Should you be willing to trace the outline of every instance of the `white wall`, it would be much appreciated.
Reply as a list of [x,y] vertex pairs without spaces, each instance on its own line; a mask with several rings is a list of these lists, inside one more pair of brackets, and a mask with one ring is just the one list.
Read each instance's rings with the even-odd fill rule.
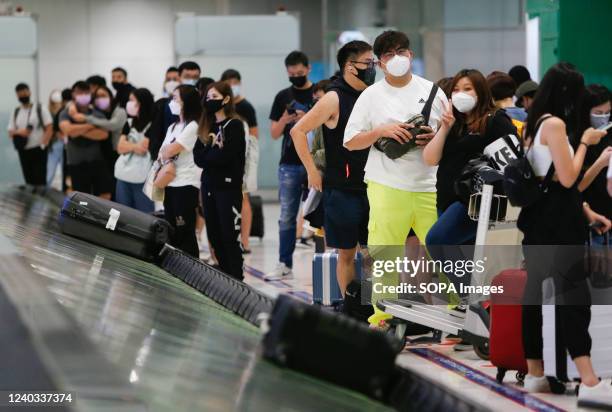
[[319,1],[290,0],[282,2],[271,0],[19,0],[25,9],[36,14],[39,22],[39,58],[41,94],[46,98],[52,89],[70,86],[75,80],[84,78],[92,74],[102,74],[110,85],[110,69],[121,64],[128,72],[128,76],[135,86],[146,87],[159,95],[165,70],[175,63],[173,44],[175,13],[187,12],[199,15],[232,14],[273,14],[277,5],[283,3],[291,10],[299,10],[301,20],[308,19],[309,24],[300,31],[307,51],[315,59],[320,58],[321,34]]
[[159,95],[165,70],[174,63],[173,35],[175,14],[182,11],[191,11],[200,14],[212,14],[216,13],[217,1],[176,0],[172,1],[156,0],[22,0],[25,9],[36,13],[38,19],[39,37],[39,76],[42,97],[46,97],[52,89],[70,86],[76,79],[83,79],[94,73],[103,75],[110,85],[110,72],[113,67],[120,65],[128,71],[128,77],[137,86],[148,88]]

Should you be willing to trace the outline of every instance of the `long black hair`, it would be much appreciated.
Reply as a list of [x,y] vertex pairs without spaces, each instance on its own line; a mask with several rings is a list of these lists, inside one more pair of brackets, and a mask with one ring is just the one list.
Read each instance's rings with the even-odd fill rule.
[[[236,112],[233,100],[233,95],[231,87],[227,81],[218,81],[209,85],[202,99],[205,103],[208,91],[214,87],[224,98],[229,97],[229,101],[223,107],[224,114],[229,119],[235,118],[241,119]],[[202,116],[199,125],[199,135],[202,141],[206,144],[209,142],[208,136],[213,124],[215,123],[215,113],[210,113],[205,110],[203,110]]]
[[131,95],[133,95],[137,101],[139,105],[139,109],[137,117],[133,120],[133,127],[141,133],[147,125],[152,121],[153,115],[153,111],[154,101],[153,96],[149,90],[145,88],[139,88],[131,91]]
[[[592,108],[603,104],[612,100],[612,97],[610,91],[606,86],[599,84],[591,84],[586,87],[582,107],[580,111],[580,122],[577,136],[582,136],[582,134],[587,128],[591,127],[590,116],[590,112]],[[584,166],[591,166],[601,154],[602,150],[609,145],[612,138],[609,131],[608,134],[601,140],[599,144],[588,150],[585,156]]]
[[565,62],[561,62],[554,65],[547,71],[542,80],[535,95],[532,103],[528,111],[528,117],[525,136],[528,138],[534,138],[536,132],[535,127],[537,122],[543,115],[548,113],[560,118],[566,123],[566,129],[571,141],[575,140],[575,136],[577,135],[578,117],[584,92],[584,79],[582,74],[572,64]]
[[[110,118],[115,109],[117,105],[117,102],[114,95],[110,89],[106,85],[102,85],[97,88],[92,97],[93,103],[95,108],[95,99],[96,101],[98,91],[103,90],[107,92],[110,98],[110,105],[107,112],[103,112],[107,118]],[[99,109],[96,107],[97,110],[101,110]]]
[[183,103],[183,107],[182,109],[183,113],[183,118],[186,124],[192,121],[199,122],[202,115],[202,107],[200,99],[200,95],[198,91],[194,86],[188,85],[181,85],[176,88],[179,92],[180,97]]

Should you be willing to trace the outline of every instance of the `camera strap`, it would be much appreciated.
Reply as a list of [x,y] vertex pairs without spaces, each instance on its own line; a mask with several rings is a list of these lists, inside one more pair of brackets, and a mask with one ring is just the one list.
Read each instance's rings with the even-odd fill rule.
[[428,124],[434,99],[436,95],[439,88],[436,84],[434,84],[431,90],[428,98],[422,110],[421,114],[424,116],[425,120],[425,124]]

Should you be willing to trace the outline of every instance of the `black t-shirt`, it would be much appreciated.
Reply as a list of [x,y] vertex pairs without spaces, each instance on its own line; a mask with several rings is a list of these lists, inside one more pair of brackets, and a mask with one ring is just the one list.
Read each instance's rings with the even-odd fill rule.
[[149,149],[152,159],[157,159],[159,151],[164,140],[168,129],[173,123],[177,122],[179,118],[171,113],[168,105],[171,99],[167,97],[158,99],[154,104],[153,111],[153,117],[151,125],[147,134],[147,136],[150,140],[149,145]]
[[116,91],[116,95],[115,97],[117,102],[120,107],[125,108],[130,94],[135,88],[134,86],[129,83],[128,83],[121,85]]
[[437,181],[436,185],[437,193],[437,207],[440,211],[444,211],[453,203],[460,200],[454,190],[454,183],[469,160],[482,153],[485,147],[500,137],[510,134],[517,135],[517,131],[507,114],[502,110],[498,110],[494,115],[487,120],[487,127],[484,137],[477,133],[471,133],[466,130],[460,131],[457,127],[453,127],[447,137],[437,173]]
[[257,127],[257,122],[255,110],[251,103],[246,100],[247,99],[242,99],[240,102],[236,103],[235,108],[237,114],[243,118],[246,122],[249,128]]
[[[607,191],[607,170],[605,167],[596,177],[588,188],[584,191],[583,196],[584,200],[589,203],[590,207],[596,212],[606,216],[608,218],[612,218],[612,200]],[[587,152],[583,168],[586,171],[599,157],[603,151],[603,150],[612,145],[612,135],[609,133],[602,138],[598,145],[589,148]]]
[[194,163],[203,169],[201,179],[203,186],[203,190],[242,190],[243,179],[245,164],[245,154],[246,148],[244,124],[240,119],[226,119],[221,122],[214,124],[209,133],[215,136],[210,143],[205,145],[198,139],[193,149]]
[[[304,106],[309,108],[312,104],[313,99],[312,92],[314,85],[306,89],[298,89],[292,86],[282,90],[277,94],[274,100],[269,118],[273,121],[278,121],[281,117],[289,104],[294,100]],[[290,131],[294,124],[287,124],[283,134],[280,164],[303,165],[297,154],[290,135]]]

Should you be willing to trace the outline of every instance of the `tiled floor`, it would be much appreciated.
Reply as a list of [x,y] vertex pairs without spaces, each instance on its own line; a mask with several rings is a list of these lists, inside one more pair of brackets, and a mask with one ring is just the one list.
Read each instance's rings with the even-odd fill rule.
[[[543,411],[576,411],[576,397],[569,394],[564,396],[556,395],[528,395],[517,385],[514,372],[508,372],[505,381],[505,385],[498,385],[494,382],[496,369],[490,362],[479,359],[473,351],[459,352],[454,351],[451,345],[444,342],[437,345],[409,347],[398,357],[398,363],[404,367],[419,371],[457,391],[489,407],[495,412],[524,410]],[[265,235],[263,239],[251,239],[251,254],[246,256],[245,263],[247,267],[246,282],[267,294],[275,297],[280,293],[290,293],[307,300],[311,297],[312,289],[311,268],[313,249],[296,249],[294,257],[294,279],[274,282],[265,282],[260,278],[264,273],[274,268],[278,258],[278,237],[277,224],[280,208],[277,203],[265,203],[264,207],[265,225]],[[488,240],[493,244],[513,244],[519,240],[517,231],[506,227],[496,231]]]

